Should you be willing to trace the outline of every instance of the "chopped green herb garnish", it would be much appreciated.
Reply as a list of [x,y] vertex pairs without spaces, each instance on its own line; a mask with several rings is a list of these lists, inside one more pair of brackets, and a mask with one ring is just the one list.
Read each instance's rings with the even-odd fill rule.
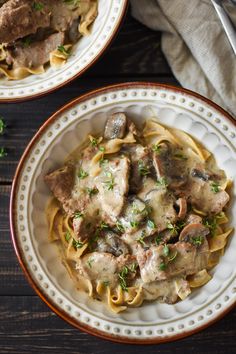
[[92,269],[92,264],[94,261],[93,257],[92,259],[91,257],[87,262],[87,263],[90,269],[91,267]]
[[138,242],[144,247],[146,246],[146,244],[144,240],[146,236],[146,234],[145,230],[143,230],[140,237],[137,239],[135,240]]
[[131,264],[131,266],[129,268],[130,271],[134,273],[136,270],[138,266],[138,264],[136,263],[135,263]]
[[155,238],[155,242],[157,246],[163,241],[163,236],[159,235]]
[[98,189],[96,188],[86,188],[86,192],[88,193],[89,197],[93,197],[92,196],[97,194],[98,193]]
[[168,230],[170,230],[172,234],[173,235],[177,235],[179,230],[177,225],[175,225],[170,222],[168,222],[166,226]]
[[90,142],[91,146],[93,147],[97,147],[98,145],[98,139],[97,139],[93,137]]
[[212,182],[211,185],[211,191],[214,193],[218,193],[220,191],[220,187],[219,183],[215,182]]
[[106,186],[107,190],[113,190],[115,184],[114,179],[114,178],[111,172],[107,171],[109,172],[104,173],[107,175],[105,176],[109,178],[103,182]]
[[163,249],[163,253],[166,258],[169,254],[170,253],[168,245],[165,244],[165,245]]
[[76,218],[83,218],[84,214],[82,212],[78,211],[76,213],[75,211],[74,218],[78,219]]
[[74,238],[72,244],[75,249],[82,248],[84,244],[82,242],[78,241],[77,242]]
[[169,260],[167,261],[172,262],[177,256],[178,252],[177,251],[167,259]]
[[214,236],[216,231],[217,225],[216,217],[211,217],[213,218],[206,218],[203,220],[203,224],[208,228],[209,228],[210,232],[211,232],[211,236]]
[[132,228],[135,228],[139,226],[139,222],[137,221],[131,221],[130,224]]
[[153,151],[159,154],[161,149],[161,145],[159,144],[153,144],[152,147],[152,151]]
[[147,222],[148,227],[152,229],[155,229],[156,227],[155,223],[151,220],[149,219]]
[[157,183],[156,181],[157,186],[165,187],[165,189],[168,185],[167,179],[164,177],[160,177],[157,181]]
[[159,266],[159,270],[164,271],[166,268],[166,264],[163,262],[161,262]]
[[197,246],[202,244],[204,240],[204,237],[200,235],[201,236],[191,237],[190,242],[195,245],[197,245]]
[[7,156],[7,152],[5,148],[3,147],[1,147],[0,150],[0,158]]
[[103,229],[108,229],[109,227],[109,225],[103,221],[100,223],[99,229],[100,227],[101,231]]
[[71,235],[69,231],[68,230],[65,234],[65,239],[68,243],[71,238]]
[[117,221],[116,224],[116,228],[122,233],[124,233],[125,229],[124,227],[120,221]]
[[99,146],[99,150],[102,152],[106,151],[105,150],[105,147],[103,146]]
[[66,49],[63,45],[61,45],[57,47],[57,50],[63,54],[67,56],[71,55],[70,54],[70,51]]
[[6,125],[2,117],[0,117],[0,135],[2,135],[3,134],[6,127]]
[[141,160],[139,160],[138,163],[138,169],[139,175],[145,176],[149,174],[150,174],[149,167],[144,165],[144,162]]
[[42,3],[38,2],[34,2],[33,5],[33,9],[37,11],[41,11],[44,7],[44,5]]
[[99,161],[99,166],[101,167],[107,163],[108,163],[108,159],[104,159],[103,156]]
[[127,291],[128,291],[127,284],[127,277],[129,270],[130,269],[126,266],[125,265],[118,275],[120,285],[122,289],[122,290]]
[[83,179],[89,176],[89,174],[81,168],[78,173],[78,177],[81,179]]

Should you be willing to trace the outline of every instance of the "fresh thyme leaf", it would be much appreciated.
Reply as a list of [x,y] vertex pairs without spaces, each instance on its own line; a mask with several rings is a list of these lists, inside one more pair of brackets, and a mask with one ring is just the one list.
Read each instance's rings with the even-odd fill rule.
[[161,178],[157,179],[157,183],[156,181],[157,186],[165,187],[165,189],[168,185],[167,179],[164,177],[159,177]]
[[153,144],[152,147],[152,151],[154,151],[154,152],[159,154],[161,150],[161,145],[159,144]]
[[108,164],[108,159],[104,159],[104,157],[102,157],[99,161],[99,166],[101,167],[104,166],[107,162]]
[[116,228],[122,233],[124,233],[125,229],[124,227],[120,221],[117,221],[116,224]]
[[155,224],[152,220],[149,219],[147,222],[148,227],[152,229],[155,229],[156,225]]
[[149,174],[150,174],[149,167],[144,165],[144,162],[141,160],[139,160],[138,163],[138,171],[139,175],[146,176]]
[[164,248],[163,249],[163,253],[166,258],[169,254],[170,252],[168,245],[165,244]]
[[59,45],[57,48],[58,51],[67,56],[71,55],[70,54],[70,51],[66,49],[63,45]]
[[170,230],[173,235],[177,235],[178,233],[178,229],[177,225],[171,224],[173,223],[168,222],[166,226],[168,230]]
[[97,139],[93,137],[92,138],[90,142],[91,146],[93,147],[97,147],[98,145],[98,139]]
[[6,127],[6,125],[2,117],[0,117],[0,135],[2,135],[3,134]]
[[44,5],[42,3],[38,2],[34,2],[33,5],[33,9],[36,11],[41,11],[44,7]]
[[161,235],[159,235],[155,238],[155,242],[157,246],[162,242],[163,238]]
[[69,231],[68,230],[65,234],[65,239],[68,243],[71,238],[71,235]]
[[215,182],[212,182],[211,185],[211,191],[216,194],[217,193],[220,191],[220,187],[219,183]]
[[87,263],[90,269],[91,267],[92,269],[92,264],[94,261],[93,257],[92,259],[91,257],[87,262]]
[[131,266],[129,268],[130,271],[134,273],[136,270],[138,266],[138,264],[136,263],[135,263],[131,264]]
[[108,229],[109,227],[109,225],[103,221],[100,223],[99,229],[100,227],[101,231],[103,229]]
[[98,193],[98,189],[96,188],[88,188],[87,186],[86,190],[89,196],[89,197],[93,197],[92,196],[97,194]]
[[78,241],[77,242],[74,238],[72,244],[75,249],[82,248],[84,244],[82,242]]
[[4,147],[0,147],[0,158],[2,158],[6,156],[7,156],[7,152],[5,148]]
[[217,225],[216,217],[211,217],[213,218],[206,218],[203,220],[203,224],[208,228],[209,228],[211,235],[212,236],[214,236],[216,231]]
[[78,211],[76,213],[75,211],[74,218],[78,219],[76,218],[83,218],[84,214],[82,212]]
[[137,221],[130,221],[130,224],[132,228],[135,228],[139,226],[139,222]]
[[135,240],[138,242],[144,247],[146,246],[146,244],[144,240],[146,236],[146,234],[145,230],[143,230],[140,237],[137,239]]
[[105,185],[107,189],[107,190],[111,191],[109,190],[113,190],[115,184],[113,175],[112,174],[110,171],[108,171],[104,174],[109,178],[103,182]]
[[122,289],[122,290],[127,291],[128,291],[127,282],[127,276],[129,272],[129,268],[126,266],[125,265],[118,275],[120,285]]
[[166,264],[163,262],[161,262],[159,266],[159,270],[164,271],[166,268]]
[[78,177],[81,179],[83,179],[89,176],[89,174],[81,168],[78,173]]
[[169,260],[167,261],[172,262],[177,256],[178,252],[177,251],[167,259]]
[[190,242],[195,245],[197,246],[202,244],[204,240],[204,237],[200,235],[200,236],[191,237]]

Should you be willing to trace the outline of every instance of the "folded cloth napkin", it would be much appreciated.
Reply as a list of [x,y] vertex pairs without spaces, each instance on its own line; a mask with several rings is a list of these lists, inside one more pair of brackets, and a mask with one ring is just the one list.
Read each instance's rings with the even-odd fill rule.
[[[210,0],[131,0],[132,10],[132,15],[144,24],[154,30],[162,31],[162,49],[174,74],[182,86],[197,92],[211,99],[230,112],[236,117],[236,58],[217,15]],[[236,6],[229,6],[228,9],[232,18],[236,25]]]

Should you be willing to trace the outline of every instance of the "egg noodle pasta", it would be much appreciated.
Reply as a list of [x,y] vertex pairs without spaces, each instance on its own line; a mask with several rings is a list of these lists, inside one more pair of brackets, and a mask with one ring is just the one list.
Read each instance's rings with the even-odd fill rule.
[[212,279],[211,269],[219,263],[233,229],[228,226],[229,220],[225,206],[230,198],[225,190],[232,184],[217,166],[213,156],[199,143],[183,132],[163,126],[157,122],[148,120],[142,132],[130,131],[130,123],[126,125],[126,130],[118,125],[126,119],[124,113],[114,113],[108,121],[104,136],[96,137],[89,135],[87,144],[73,153],[66,161],[66,166],[45,176],[47,182],[54,194],[47,207],[49,239],[59,245],[64,263],[78,289],[85,292],[92,298],[102,300],[112,312],[118,313],[130,307],[141,307],[143,302],[156,300],[171,303],[185,299],[194,289],[202,286]]

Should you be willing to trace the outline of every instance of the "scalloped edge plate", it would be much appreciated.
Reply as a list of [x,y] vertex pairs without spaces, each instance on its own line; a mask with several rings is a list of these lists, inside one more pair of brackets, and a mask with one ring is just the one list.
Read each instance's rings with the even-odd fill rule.
[[126,13],[128,6],[128,0],[111,0],[108,5],[107,0],[99,0],[99,9],[98,16],[93,25],[92,28],[91,34],[80,39],[73,47],[72,54],[65,65],[58,69],[54,69],[50,67],[46,69],[45,73],[38,75],[31,75],[22,80],[8,81],[5,79],[0,79],[0,103],[8,102],[12,103],[20,101],[25,101],[43,96],[56,90],[79,77],[95,63],[102,55],[109,46],[117,33]]
[[[168,311],[159,311],[165,315],[156,321],[150,320],[150,307],[145,305],[142,309],[132,309],[128,315],[109,316],[105,313],[99,313],[101,307],[94,305],[91,309],[81,302],[76,303],[58,284],[54,282],[44,267],[43,262],[36,248],[35,235],[31,220],[34,206],[33,189],[37,188],[37,182],[44,161],[52,149],[61,144],[63,135],[73,129],[73,124],[81,124],[85,121],[96,121],[97,126],[104,124],[104,119],[97,120],[102,112],[125,107],[133,113],[135,120],[139,119],[140,113],[150,115],[150,107],[162,107],[162,122],[165,115],[169,111],[168,119],[178,111],[176,125],[189,133],[193,126],[192,135],[199,139],[210,138],[206,143],[207,147],[218,153],[221,160],[228,166],[235,181],[236,151],[235,146],[236,136],[235,121],[228,113],[209,100],[191,91],[166,85],[152,83],[134,82],[115,85],[99,89],[88,93],[76,99],[60,109],[46,121],[33,138],[26,149],[18,165],[12,186],[10,206],[10,222],[13,245],[21,266],[32,287],[51,309],[69,323],[86,332],[110,340],[126,343],[145,344],[165,342],[178,339],[199,331],[213,323],[227,313],[236,304],[236,261],[233,255],[233,248],[236,241],[231,239],[227,248],[224,259],[218,266],[221,272],[225,273],[225,278],[220,280],[214,275],[216,281],[210,285],[206,285],[199,291],[208,295],[207,303],[198,302],[191,300],[169,308],[171,314],[174,307],[178,310],[172,318],[168,321]],[[214,291],[217,281],[223,284],[220,290]],[[187,128],[188,117],[191,117],[192,125]],[[148,316],[135,316],[141,313],[145,315],[145,311]],[[208,127],[209,131],[205,132],[204,124]],[[235,186],[232,198],[235,199]],[[159,309],[167,309],[159,305]],[[134,107],[140,108],[137,112]],[[235,225],[234,218],[231,224]],[[136,318],[134,323],[131,318]],[[235,213],[235,202],[233,208]]]

